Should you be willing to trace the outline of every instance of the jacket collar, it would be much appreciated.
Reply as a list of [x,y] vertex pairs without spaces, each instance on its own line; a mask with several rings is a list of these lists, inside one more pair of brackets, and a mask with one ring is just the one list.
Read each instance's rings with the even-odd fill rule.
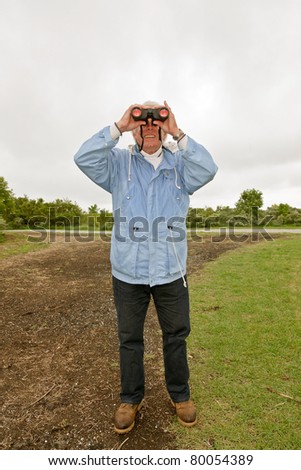
[[[176,152],[167,145],[163,145],[163,160],[158,168],[158,170],[165,169],[172,169],[176,167],[176,159],[174,153]],[[140,152],[138,145],[134,145],[129,145],[129,150],[132,155],[137,158],[144,159],[144,158]]]

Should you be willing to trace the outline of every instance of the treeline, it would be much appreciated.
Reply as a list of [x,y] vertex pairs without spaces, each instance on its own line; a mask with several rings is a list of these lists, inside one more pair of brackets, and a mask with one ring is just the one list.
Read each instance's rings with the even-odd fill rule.
[[32,199],[25,195],[21,197],[16,197],[3,177],[0,177],[0,228],[15,229],[19,229],[28,228],[33,229],[41,227],[46,228],[55,228],[90,227],[101,230],[108,229],[108,225],[113,221],[112,214],[104,209],[99,209],[96,204],[92,205],[86,212],[76,203],[68,199],[59,199],[49,202],[44,201],[42,198]]
[[[112,227],[113,219],[112,213],[100,208],[95,204],[90,207],[85,211],[75,202],[68,199],[57,199],[48,203],[41,198],[31,199],[25,195],[21,197],[16,197],[4,178],[0,176],[0,229],[47,228],[89,228],[99,230],[108,230]],[[275,204],[263,211],[263,195],[261,191],[254,189],[248,189],[242,192],[234,208],[227,206],[218,206],[215,210],[211,207],[201,208],[189,208],[187,224],[190,228],[207,228],[217,226],[281,226],[285,225],[296,226],[301,226],[301,209],[295,208],[285,203]]]

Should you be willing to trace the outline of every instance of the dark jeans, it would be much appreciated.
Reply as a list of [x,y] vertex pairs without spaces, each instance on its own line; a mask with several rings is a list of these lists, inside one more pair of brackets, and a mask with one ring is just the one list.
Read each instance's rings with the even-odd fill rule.
[[113,277],[113,283],[114,297],[117,314],[120,349],[121,401],[129,403],[138,403],[144,398],[144,365],[143,361],[144,347],[143,333],[145,319],[151,296],[153,297],[163,335],[163,348],[166,386],[171,398],[175,402],[188,401],[190,394],[188,382],[189,376],[186,348],[186,339],[190,331],[188,288],[183,286],[182,278],[168,284],[153,286],[138,284],[130,284],[119,280]]

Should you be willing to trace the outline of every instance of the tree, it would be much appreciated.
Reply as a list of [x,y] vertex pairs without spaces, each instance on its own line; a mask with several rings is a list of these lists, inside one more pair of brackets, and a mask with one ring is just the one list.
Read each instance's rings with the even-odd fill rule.
[[236,208],[236,212],[240,214],[242,213],[249,214],[252,208],[253,207],[257,207],[259,210],[263,205],[263,194],[261,191],[254,189],[247,189],[242,192],[239,199],[236,203],[235,206]]
[[215,215],[218,217],[219,225],[222,226],[227,226],[229,222],[231,222],[235,214],[235,210],[234,209],[229,207],[230,206],[217,206]]
[[12,190],[8,187],[8,183],[6,181],[3,177],[0,177],[0,214],[5,221],[8,221],[13,219],[14,215],[14,195]]
[[97,205],[98,204],[94,204],[88,208],[88,214],[90,215],[94,215],[99,213],[100,211],[100,210]]
[[301,221],[301,209],[293,207],[286,203],[282,203],[278,204],[274,204],[266,209],[267,214],[273,217],[273,221],[274,225],[300,225]]
[[83,210],[79,206],[77,203],[66,198],[64,199],[57,199],[53,202],[47,203],[49,219],[49,225],[52,227],[59,225],[65,226],[67,228],[80,225],[80,218],[83,214]]
[[45,204],[43,198],[35,199],[30,199],[25,193],[24,196],[18,197],[15,198],[15,217],[13,223],[13,228],[18,228],[29,224],[30,221],[34,216],[36,223],[38,220],[43,221],[45,217]]

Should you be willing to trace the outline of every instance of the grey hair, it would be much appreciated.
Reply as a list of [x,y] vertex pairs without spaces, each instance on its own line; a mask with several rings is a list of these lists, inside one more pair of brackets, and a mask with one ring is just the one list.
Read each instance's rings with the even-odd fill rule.
[[154,101],[149,100],[145,102],[144,101],[143,106],[156,107],[162,107],[163,105],[159,103]]

